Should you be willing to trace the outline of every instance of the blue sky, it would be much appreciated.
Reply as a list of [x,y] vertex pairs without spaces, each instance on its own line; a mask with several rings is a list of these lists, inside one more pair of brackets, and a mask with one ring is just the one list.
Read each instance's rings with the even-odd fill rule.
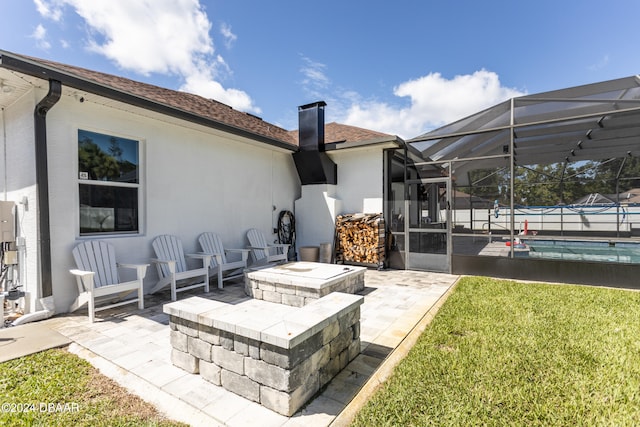
[[226,0],[1,0],[3,23],[0,27],[0,49],[84,67],[213,98],[288,129],[297,129],[297,106],[319,100],[327,101],[326,119],[410,138],[515,96],[534,93],[640,74],[640,56],[636,45],[640,35],[640,0],[475,1],[377,0],[272,1]]

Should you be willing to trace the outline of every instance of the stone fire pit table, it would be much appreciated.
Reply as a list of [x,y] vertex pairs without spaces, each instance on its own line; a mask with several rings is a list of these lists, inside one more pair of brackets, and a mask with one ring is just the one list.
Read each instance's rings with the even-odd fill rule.
[[360,308],[364,300],[362,296],[336,292],[311,302],[303,307],[294,307],[250,298],[233,304],[196,297],[192,297],[163,305],[163,311],[169,315],[172,364],[190,373],[199,374],[206,380],[286,416],[291,416],[360,353]]
[[354,293],[364,290],[364,283],[365,267],[309,262],[292,262],[284,264],[256,269],[247,269],[245,276],[245,293],[253,298],[297,307],[301,307],[312,301],[325,296],[333,292]]

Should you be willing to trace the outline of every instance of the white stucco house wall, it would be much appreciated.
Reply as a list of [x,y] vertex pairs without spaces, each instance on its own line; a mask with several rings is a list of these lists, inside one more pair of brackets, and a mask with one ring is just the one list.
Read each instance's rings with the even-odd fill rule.
[[[18,258],[14,280],[28,294],[27,313],[40,309],[40,298],[53,295],[56,312],[66,312],[77,295],[75,280],[68,271],[75,267],[71,254],[73,247],[85,239],[102,239],[114,244],[119,262],[148,263],[152,257],[151,240],[160,234],[174,234],[181,238],[186,253],[198,251],[197,236],[204,231],[218,232],[226,247],[246,247],[246,231],[253,227],[272,234],[281,210],[296,212],[297,247],[331,240],[335,216],[343,213],[384,211],[384,149],[403,145],[397,137],[337,124],[327,124],[324,151],[337,165],[337,182],[302,185],[292,154],[299,151],[298,132],[286,130],[215,101],[77,67],[0,51],[0,201],[14,202],[15,248]],[[111,179],[108,171],[95,173],[81,165],[81,145],[88,138],[90,142],[103,141],[102,151],[135,168],[129,176]],[[119,198],[111,194],[127,194],[129,217],[112,218],[100,205]],[[145,288],[149,290],[158,277],[152,266],[145,277]]]
[[338,215],[361,213],[382,213],[386,215],[385,150],[402,149],[404,143],[399,137],[337,123],[328,123],[325,127],[325,154],[337,165],[337,184],[310,184],[301,186],[301,196],[295,203],[295,212],[298,219],[297,230],[297,239],[298,247],[307,246],[317,246],[323,243],[333,243],[335,220]]

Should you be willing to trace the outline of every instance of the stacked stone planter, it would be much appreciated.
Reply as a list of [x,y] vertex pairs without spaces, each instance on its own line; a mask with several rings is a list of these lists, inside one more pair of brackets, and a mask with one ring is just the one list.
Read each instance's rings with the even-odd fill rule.
[[366,268],[362,267],[306,262],[296,262],[245,272],[245,293],[253,298],[297,307],[301,307],[314,300],[321,298],[334,292],[355,293],[363,290]]
[[333,293],[300,308],[253,299],[236,304],[230,304],[194,297],[165,305],[164,310],[170,317],[172,353],[170,358],[175,365],[191,373],[198,373],[207,380],[283,415],[291,416],[350,362],[360,351],[360,306],[364,300],[362,296],[339,293]]

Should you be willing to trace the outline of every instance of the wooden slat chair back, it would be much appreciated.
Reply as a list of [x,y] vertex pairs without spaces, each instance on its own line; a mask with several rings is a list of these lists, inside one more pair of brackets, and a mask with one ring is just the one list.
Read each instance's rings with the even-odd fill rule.
[[117,266],[115,258],[115,250],[113,246],[103,241],[88,241],[78,245],[73,249],[72,253],[78,269],[86,271],[91,271],[95,273],[93,281],[95,287],[99,287],[116,284],[118,283],[118,275]]
[[226,264],[226,254],[221,240],[219,236],[212,232],[205,232],[198,237],[198,241],[200,245],[203,252],[212,254],[216,254],[219,256],[213,256],[211,260],[210,266],[212,269],[217,267],[217,265],[222,264]]
[[[243,270],[247,267],[248,256],[250,251],[246,249],[225,249],[218,234],[211,232],[205,232],[199,236],[198,241],[203,252],[212,255],[210,266],[211,274],[217,274],[218,288],[223,289],[223,280],[228,280],[243,276],[244,274]],[[238,260],[230,261],[227,256],[228,251],[230,253],[239,253],[242,258]]]
[[287,262],[289,246],[288,244],[269,244],[264,233],[258,229],[252,228],[247,233],[247,238],[249,242],[254,263],[259,265],[277,262]]
[[262,232],[256,229],[250,229],[247,233],[247,237],[249,241],[250,246],[253,250],[252,251],[252,255],[254,262],[259,263],[264,261],[268,257],[267,244],[266,238]]
[[[112,308],[122,305],[137,302],[139,310],[144,308],[144,296],[143,279],[146,274],[148,264],[122,264],[116,262],[115,249],[111,244],[98,240],[92,240],[78,244],[71,252],[78,268],[69,270],[76,278],[79,294],[69,310],[74,311],[85,305],[88,305],[89,318],[92,323],[95,319],[95,312]],[[128,282],[120,282],[118,267],[136,269],[136,279]],[[135,291],[138,292],[136,298],[96,307],[97,300],[120,300]]]
[[[183,272],[187,270],[186,260],[181,240],[172,235],[160,235],[153,241],[152,245],[157,258],[165,260],[175,260],[175,272]],[[161,263],[156,263],[157,267],[161,270],[161,275],[164,277],[169,276],[171,273],[167,264]]]
[[[155,286],[152,288],[151,293],[155,293],[161,290],[167,286],[171,286],[171,300],[175,301],[179,292],[203,286],[206,292],[209,292],[209,266],[212,255],[204,254],[192,254],[186,255],[192,258],[196,258],[202,260],[202,267],[190,269],[187,264],[181,240],[177,237],[172,235],[162,235],[155,238],[152,243],[152,247],[157,257],[151,260],[156,264],[159,279]],[[178,288],[178,282],[187,284]]]

